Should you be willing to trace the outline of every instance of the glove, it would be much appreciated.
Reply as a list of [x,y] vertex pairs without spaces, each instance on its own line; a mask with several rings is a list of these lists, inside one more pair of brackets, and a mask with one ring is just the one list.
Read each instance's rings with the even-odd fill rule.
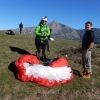
[[45,33],[41,35],[44,37],[46,37],[46,33]]

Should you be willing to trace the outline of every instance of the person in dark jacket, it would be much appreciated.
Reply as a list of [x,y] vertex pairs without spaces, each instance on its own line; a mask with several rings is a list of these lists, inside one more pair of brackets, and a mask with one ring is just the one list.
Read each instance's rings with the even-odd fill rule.
[[94,33],[92,30],[92,22],[89,21],[85,23],[85,28],[86,32],[83,37],[82,44],[82,57],[83,69],[84,69],[82,73],[81,74],[83,78],[87,78],[90,79],[90,74],[92,74],[92,70],[91,61],[91,55],[94,43],[94,36],[95,38]]
[[20,35],[22,32],[22,30],[23,26],[22,21],[19,25],[20,31]]
[[37,56],[39,60],[40,58],[40,51],[42,48],[42,58],[44,62],[46,58],[46,54],[45,51],[46,47],[48,44],[48,37],[50,34],[50,28],[46,25],[47,21],[47,17],[45,15],[41,20],[40,24],[36,27],[34,32],[36,36],[35,41],[36,48],[37,50]]

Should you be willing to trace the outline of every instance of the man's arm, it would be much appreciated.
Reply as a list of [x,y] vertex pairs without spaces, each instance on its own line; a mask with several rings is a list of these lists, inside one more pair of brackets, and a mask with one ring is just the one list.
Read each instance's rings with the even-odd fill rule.
[[93,48],[94,42],[94,36],[95,38],[94,33],[95,32],[91,32],[90,39],[90,43],[86,50],[87,51],[91,48]]
[[91,42],[86,50],[87,51],[91,49],[89,48],[92,48],[94,44],[94,42]]

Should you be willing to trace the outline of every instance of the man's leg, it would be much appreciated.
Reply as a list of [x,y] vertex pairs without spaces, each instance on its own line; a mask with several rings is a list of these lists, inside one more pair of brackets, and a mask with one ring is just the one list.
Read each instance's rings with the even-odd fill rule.
[[20,35],[22,30],[20,27]]
[[86,57],[85,68],[88,73],[92,74],[91,61],[91,51],[87,51],[86,53]]
[[83,78],[86,73],[85,64],[85,59],[86,51],[84,49],[82,52],[82,60],[83,72],[79,74],[83,75],[82,76]]
[[85,66],[85,59],[86,51],[84,49],[82,52],[82,64],[84,71],[82,72],[85,72],[86,71]]
[[80,74],[84,77],[82,78],[90,78],[90,74],[92,73],[91,64],[91,51],[83,51],[82,54],[83,67],[84,71],[83,74]]

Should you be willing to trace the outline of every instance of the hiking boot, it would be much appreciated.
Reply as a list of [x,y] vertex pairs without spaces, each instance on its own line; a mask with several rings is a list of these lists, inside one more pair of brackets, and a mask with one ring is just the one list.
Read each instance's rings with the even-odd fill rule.
[[86,72],[87,73],[83,75],[83,79],[84,78],[90,79],[90,73]]
[[86,70],[85,72],[84,70],[81,74],[82,77],[87,74]]
[[82,77],[84,78],[90,79],[90,73],[87,73],[87,74]]

